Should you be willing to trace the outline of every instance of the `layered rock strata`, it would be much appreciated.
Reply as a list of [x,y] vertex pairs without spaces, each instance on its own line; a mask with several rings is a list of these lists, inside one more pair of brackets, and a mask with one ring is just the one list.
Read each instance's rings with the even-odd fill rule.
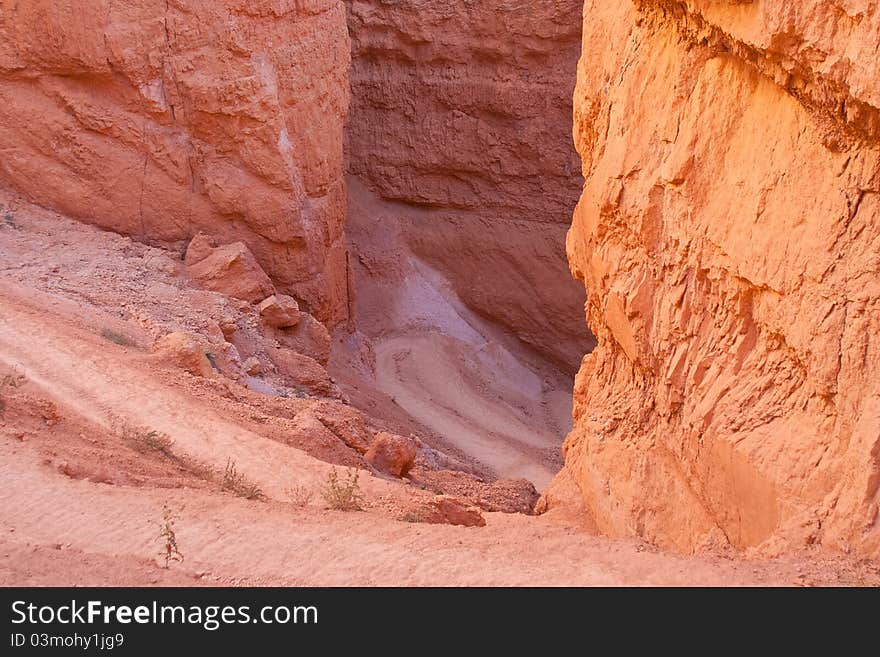
[[438,1],[347,0],[352,48],[352,110],[349,121],[349,170],[384,199],[400,204],[395,208],[404,220],[411,249],[449,280],[458,296],[473,310],[502,326],[573,373],[591,341],[583,332],[584,291],[570,280],[564,257],[564,235],[582,184],[571,137],[571,98],[579,46],[581,0],[453,2]]
[[0,184],[67,215],[156,244],[183,241],[201,229],[224,242],[244,241],[281,290],[295,295],[306,310],[332,325],[347,313],[343,227],[346,202],[342,168],[343,125],[348,103],[350,48],[343,4],[338,0],[114,0],[31,0],[0,4]]

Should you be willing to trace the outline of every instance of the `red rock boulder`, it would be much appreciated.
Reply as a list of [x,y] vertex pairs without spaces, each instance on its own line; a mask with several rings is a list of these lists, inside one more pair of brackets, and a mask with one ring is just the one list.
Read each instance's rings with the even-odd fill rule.
[[413,466],[417,455],[416,447],[413,440],[397,435],[384,432],[378,432],[365,455],[366,460],[378,470],[397,477],[405,477]]
[[204,348],[200,341],[190,334],[180,331],[168,334],[159,339],[154,346],[154,351],[161,361],[170,363],[187,371],[194,375],[209,378],[214,375],[214,370],[206,355]]
[[[248,248],[244,243],[238,242],[211,249],[201,241],[191,245],[194,252],[191,258],[189,248],[187,256],[189,277],[199,286],[204,289],[221,293],[227,296],[254,303],[272,296],[275,292],[274,285]],[[200,260],[193,262],[196,258],[205,254]]]
[[332,388],[332,383],[325,368],[315,360],[307,356],[288,349],[280,348],[274,348],[267,351],[269,356],[278,371],[292,386],[305,389],[316,394],[328,394]]
[[306,313],[300,313],[300,319],[295,327],[285,330],[279,330],[276,334],[278,339],[287,346],[296,351],[307,355],[324,365],[328,363],[331,343],[331,339],[327,328],[310,314]]
[[268,297],[261,302],[258,307],[261,317],[266,324],[275,328],[289,328],[297,325],[300,320],[300,314],[299,307],[295,299],[286,295],[280,294],[275,294]]
[[429,524],[445,524],[472,527],[480,527],[485,526],[486,522],[479,509],[458,498],[445,495],[438,495],[407,515],[421,522]]

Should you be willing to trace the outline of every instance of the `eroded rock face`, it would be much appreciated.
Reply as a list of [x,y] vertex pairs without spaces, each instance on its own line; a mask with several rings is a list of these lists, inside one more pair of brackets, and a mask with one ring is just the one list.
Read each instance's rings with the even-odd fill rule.
[[348,102],[350,47],[341,0],[274,0],[256,3],[242,0],[33,0],[4,4],[0,13],[0,139],[5,147],[0,163],[0,183],[67,215],[145,240],[166,243],[187,239],[201,229],[225,242],[244,241],[279,287],[305,303],[305,310],[333,325],[347,314],[343,228],[345,193],[342,171],[343,124]]
[[688,551],[723,544],[772,552],[814,542],[876,556],[880,553],[878,490],[880,486],[880,135],[880,91],[876,55],[880,41],[880,7],[873,3],[768,0],[761,2],[591,1],[585,6],[583,49],[575,98],[575,133],[587,182],[568,237],[569,262],[589,292],[588,320],[600,344],[583,362],[576,384],[575,429],[566,441],[564,481],[573,480],[600,531],[614,535],[639,535],[665,546]]
[[459,297],[475,311],[501,324],[572,372],[591,343],[583,330],[584,291],[571,281],[564,255],[564,236],[582,184],[571,137],[571,96],[579,47],[581,0],[538,0],[533,2],[418,0],[397,3],[386,0],[347,0],[352,47],[352,109],[348,127],[350,171],[386,200],[404,203],[396,208],[408,223],[407,239],[415,252],[449,279]]

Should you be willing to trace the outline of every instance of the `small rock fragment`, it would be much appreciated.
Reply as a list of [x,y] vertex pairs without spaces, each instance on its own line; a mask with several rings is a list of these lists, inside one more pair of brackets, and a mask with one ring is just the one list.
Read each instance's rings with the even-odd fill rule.
[[[244,243],[238,242],[211,249],[209,255],[188,266],[188,273],[192,280],[200,287],[207,290],[221,293],[227,296],[254,303],[274,294],[274,286],[272,282],[257,262],[253,255]],[[201,256],[201,246],[196,251]]]
[[252,356],[244,361],[243,366],[244,370],[248,375],[255,376],[262,372],[262,365],[260,361],[257,357]]
[[300,322],[300,314],[299,307],[295,299],[286,295],[280,294],[275,294],[264,299],[259,305],[259,311],[262,318],[269,326],[276,328],[287,328],[295,326]]
[[154,346],[154,351],[161,359],[173,364],[195,375],[208,378],[214,376],[214,371],[201,343],[192,335],[182,331],[168,334],[159,339]]
[[416,458],[417,452],[414,442],[409,438],[385,432],[378,432],[365,455],[366,460],[378,470],[392,475],[399,478],[405,476],[413,466]]
[[455,497],[443,495],[439,495],[419,507],[413,514],[421,522],[432,524],[446,524],[473,527],[480,527],[485,526],[486,522],[479,509]]

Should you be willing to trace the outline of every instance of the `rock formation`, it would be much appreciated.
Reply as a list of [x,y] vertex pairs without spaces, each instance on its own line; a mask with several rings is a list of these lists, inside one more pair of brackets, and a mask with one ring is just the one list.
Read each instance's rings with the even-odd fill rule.
[[343,4],[338,0],[274,0],[256,3],[243,0],[31,0],[19,3],[4,2],[0,8],[0,139],[4,145],[0,166],[0,183],[67,215],[147,241],[165,243],[185,240],[201,229],[225,242],[246,242],[281,291],[292,293],[308,312],[333,325],[347,313],[343,227],[345,204],[342,158],[343,124],[348,102],[349,45]]
[[407,224],[407,239],[413,251],[448,278],[460,298],[481,315],[495,321],[572,372],[592,341],[583,331],[583,290],[569,278],[564,256],[564,235],[582,183],[571,138],[571,95],[578,52],[582,0],[541,0],[530,2],[487,0],[479,2],[347,0],[352,48],[352,108],[349,120],[349,170],[385,199],[393,202]]
[[416,459],[417,453],[415,442],[411,439],[401,436],[384,432],[378,432],[375,437],[369,449],[365,455],[366,460],[378,470],[396,477],[405,477],[412,468]]
[[571,267],[588,289],[588,321],[600,344],[584,359],[576,384],[575,428],[565,443],[565,468],[544,501],[578,498],[601,531],[613,535],[638,535],[664,546],[688,551],[719,544],[770,552],[816,543],[876,556],[880,553],[880,378],[880,80],[876,64],[880,39],[880,7],[875,3],[768,0],[753,2],[643,0],[624,2],[586,1],[582,52],[575,101],[575,134],[587,182],[567,240]]

